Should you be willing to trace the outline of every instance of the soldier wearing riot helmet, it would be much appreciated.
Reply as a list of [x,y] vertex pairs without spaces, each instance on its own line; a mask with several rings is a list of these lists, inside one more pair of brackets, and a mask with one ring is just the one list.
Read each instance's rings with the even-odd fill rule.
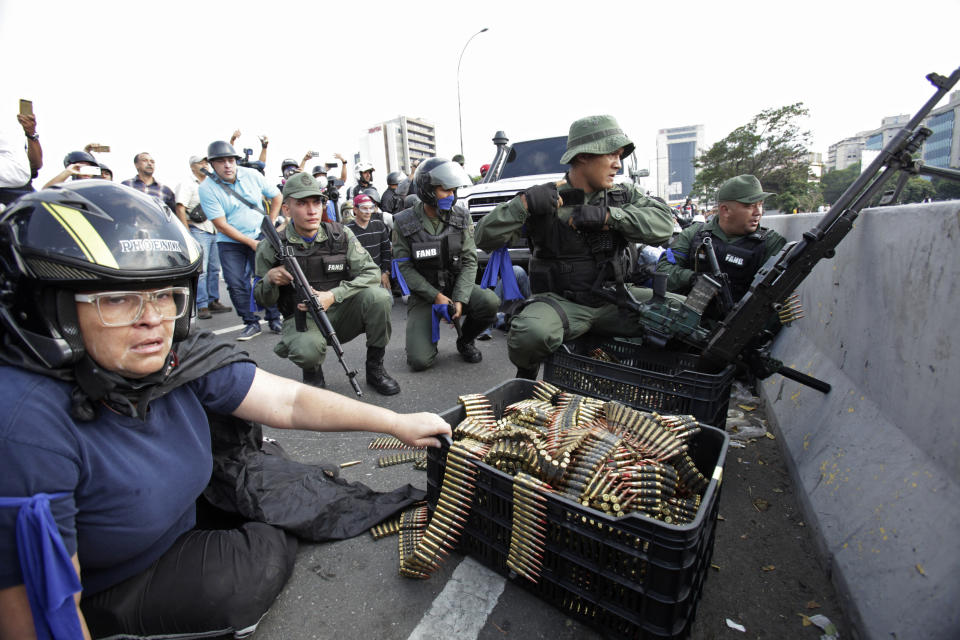
[[[390,316],[392,301],[390,291],[380,287],[380,269],[349,229],[337,223],[321,220],[327,200],[316,179],[306,173],[299,173],[286,182],[283,192],[283,213],[291,220],[281,236],[286,249],[295,256],[342,343],[346,343],[361,334],[366,334],[367,346],[366,371],[367,382],[383,395],[393,395],[400,392],[399,384],[384,370],[383,359],[391,334]],[[272,245],[264,242],[257,248],[256,273],[260,279],[254,288],[254,297],[263,306],[277,305],[284,317],[282,339],[273,350],[281,357],[287,357],[303,370],[303,381],[314,386],[326,386],[321,366],[325,358],[327,342],[320,329],[298,304],[292,284],[293,277],[281,263]]]
[[499,303],[495,294],[476,285],[477,258],[472,222],[468,213],[460,207],[455,207],[457,188],[470,185],[470,179],[459,165],[441,158],[432,158],[420,164],[414,177],[420,201],[394,216],[393,249],[400,273],[410,290],[406,336],[407,362],[415,370],[422,370],[432,365],[437,355],[437,344],[432,341],[433,305],[453,305],[451,319],[456,322],[466,314],[456,347],[465,361],[475,364],[483,359],[475,344],[476,337],[493,322]]
[[[626,321],[618,307],[593,294],[597,287],[618,277],[617,261],[628,242],[658,244],[671,238],[673,218],[670,208],[644,195],[632,184],[618,184],[614,181],[622,166],[621,162],[635,147],[611,115],[583,117],[570,126],[566,150],[560,161],[571,166],[561,182],[534,186],[485,215],[477,227],[477,245],[489,253],[503,246],[524,225],[532,248],[530,279],[533,296],[512,319],[508,340],[508,356],[518,368],[517,377],[536,378],[540,363],[563,343],[589,332],[610,336],[642,336],[641,323]],[[652,291],[636,289],[632,292],[638,300],[650,299]]]
[[[668,274],[667,289],[684,294],[689,292],[699,274],[713,271],[704,247],[704,239],[709,237],[720,269],[727,277],[733,303],[739,301],[748,290],[756,273],[763,264],[786,244],[786,240],[777,232],[760,226],[764,200],[774,194],[763,190],[756,176],[746,174],[731,178],[722,184],[717,194],[718,206],[717,214],[706,223],[695,223],[687,227],[674,239],[669,249],[662,254],[657,264],[657,271]],[[716,318],[718,309],[713,305],[707,309],[707,315]]]
[[[0,397],[0,498],[0,637],[148,637],[246,635],[252,633],[291,575],[296,555],[296,538],[264,522],[246,522],[236,529],[202,530],[196,528],[197,501],[210,479],[213,459],[208,411],[246,421],[314,431],[377,430],[397,436],[412,446],[440,445],[433,435],[450,433],[449,424],[432,414],[402,415],[275,376],[257,368],[247,355],[209,333],[190,334],[192,299],[201,260],[198,246],[171,212],[146,195],[107,181],[89,180],[22,196],[0,219],[0,368],[7,393]],[[47,604],[32,597],[53,589],[61,595]],[[42,567],[31,551],[48,548]],[[229,590],[222,588],[224,574],[233,577]]]
[[397,190],[399,183],[404,177],[402,173],[398,171],[393,171],[388,174],[386,179],[387,187],[381,198],[380,205],[381,210],[387,213],[397,213],[403,209],[403,198],[397,194]]

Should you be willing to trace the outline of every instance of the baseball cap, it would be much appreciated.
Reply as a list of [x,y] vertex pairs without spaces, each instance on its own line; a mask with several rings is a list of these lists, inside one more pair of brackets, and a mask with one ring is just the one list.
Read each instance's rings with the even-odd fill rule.
[[283,186],[282,194],[284,199],[291,198],[305,198],[313,196],[325,197],[323,191],[321,190],[317,181],[311,174],[304,172],[300,172],[290,177]]
[[196,155],[193,155],[189,157],[189,163],[190,165],[194,164],[198,164],[204,162],[204,158],[201,157]]

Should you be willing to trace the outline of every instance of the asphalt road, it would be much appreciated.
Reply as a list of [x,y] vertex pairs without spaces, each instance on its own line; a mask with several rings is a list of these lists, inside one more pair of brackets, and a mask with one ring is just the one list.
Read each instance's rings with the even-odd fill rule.
[[[397,537],[392,535],[375,542],[368,534],[336,543],[301,543],[294,575],[253,636],[257,640],[381,638],[388,639],[452,637],[500,640],[512,638],[588,639],[602,636],[467,557],[455,552],[432,578],[422,581],[399,577]],[[847,638],[851,636],[827,573],[820,562],[798,506],[776,439],[762,438],[739,449],[730,448],[724,473],[714,553],[689,637],[694,638],[820,638],[820,629],[803,625],[803,615],[823,614],[830,618]],[[394,333],[387,351],[386,368],[402,386],[401,394],[384,398],[363,383],[365,401],[399,411],[443,411],[456,405],[458,395],[483,392],[513,377],[515,370],[506,357],[506,334],[495,330],[493,341],[478,342],[484,357],[482,364],[463,363],[455,349],[453,328],[443,328],[438,361],[429,371],[414,373],[406,366],[404,348],[406,308],[398,298],[392,314]],[[340,463],[357,460],[362,463],[342,470],[343,477],[386,491],[406,483],[426,489],[426,474],[407,465],[379,468],[376,460],[382,452],[367,450],[372,433],[322,434],[265,429],[298,461]],[[272,353],[278,339],[263,324],[264,334],[243,345],[264,369],[299,381],[299,368]],[[216,330],[223,340],[234,340],[241,327],[237,315],[230,313],[199,321],[200,327]],[[324,368],[329,389],[352,397],[353,393],[332,353]],[[362,337],[345,346],[347,361],[363,373],[365,347]],[[745,633],[728,627],[727,619],[745,627]]]

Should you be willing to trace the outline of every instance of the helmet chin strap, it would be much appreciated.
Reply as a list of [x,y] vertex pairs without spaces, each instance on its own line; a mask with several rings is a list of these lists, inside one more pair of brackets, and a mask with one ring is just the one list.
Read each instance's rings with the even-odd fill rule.
[[86,354],[74,366],[75,379],[78,387],[72,394],[71,414],[75,419],[87,421],[92,420],[95,415],[95,405],[101,401],[119,414],[145,419],[147,406],[139,401],[139,397],[143,391],[163,381],[177,362],[177,355],[172,349],[166,359],[164,366],[158,371],[139,379],[131,379],[104,369]]

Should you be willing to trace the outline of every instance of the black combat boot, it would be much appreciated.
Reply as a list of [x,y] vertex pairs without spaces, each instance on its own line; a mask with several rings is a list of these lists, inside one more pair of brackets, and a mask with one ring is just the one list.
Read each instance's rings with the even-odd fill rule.
[[537,380],[539,373],[539,364],[529,368],[522,368],[518,367],[515,377],[518,378],[522,378],[532,380]]
[[385,370],[383,363],[385,348],[368,347],[366,359],[366,382],[382,395],[393,395],[398,394],[401,390],[399,384]]
[[321,366],[318,366],[314,369],[302,369],[302,376],[303,383],[309,385],[320,388],[326,388],[325,380]]
[[456,343],[457,350],[460,353],[463,360],[469,363],[479,363],[482,359],[482,354],[475,345],[473,340],[467,341],[458,339]]

